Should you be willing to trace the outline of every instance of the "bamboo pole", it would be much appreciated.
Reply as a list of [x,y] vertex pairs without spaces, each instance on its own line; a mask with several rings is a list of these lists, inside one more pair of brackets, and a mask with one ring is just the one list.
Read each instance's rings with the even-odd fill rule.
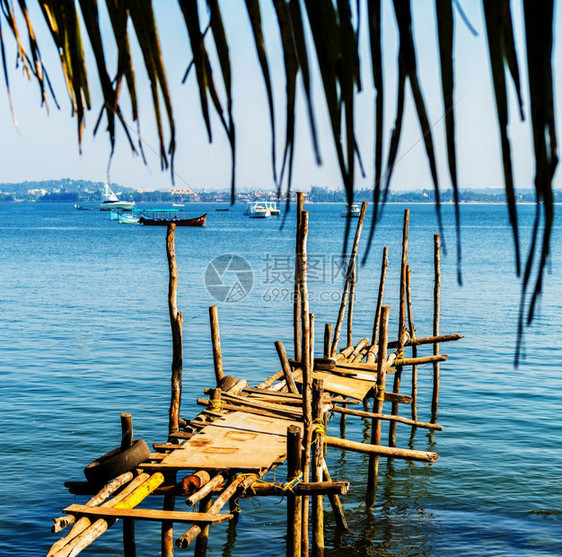
[[345,415],[349,415],[387,421],[393,421],[404,424],[427,429],[439,431],[443,430],[442,426],[438,424],[415,421],[404,417],[383,414],[345,408],[347,407],[333,406],[331,411]]
[[310,335],[310,355],[309,360],[311,363],[311,371],[312,373],[314,358],[314,344],[315,322],[315,317],[313,313],[310,313],[309,317]]
[[353,346],[353,316],[355,296],[356,280],[356,265],[354,259],[350,272],[351,272],[348,304],[347,319],[347,346]]
[[[124,557],[136,557],[135,526],[134,520],[130,519],[123,519],[123,539]],[[122,413],[120,417],[121,419],[121,451],[128,449],[133,443],[134,439],[132,415],[129,413]]]
[[[239,486],[243,489],[249,486],[259,478],[259,475],[255,474],[249,475],[240,475],[230,483],[228,487],[223,492],[215,501],[212,506],[208,509],[207,514],[217,514],[236,492]],[[198,525],[193,525],[189,530],[184,533],[181,537],[176,540],[176,545],[181,548],[185,548],[189,546],[189,544],[201,534],[202,528]]]
[[413,460],[432,463],[438,461],[438,455],[434,452],[421,451],[363,443],[328,436],[324,439],[328,446],[336,447],[345,450],[349,450],[355,452],[392,458],[396,458],[408,460]]
[[[415,327],[414,323],[411,284],[411,268],[408,264],[406,275],[407,305],[407,310],[409,329],[409,333],[410,339],[415,339]],[[411,415],[413,421],[417,421],[417,400],[418,378],[418,371],[417,364],[412,364],[412,392]],[[413,359],[417,358],[417,347],[414,342],[412,345],[412,357]]]
[[301,223],[304,201],[304,196],[303,192],[297,192],[297,214],[296,235],[295,258],[295,277],[294,286],[293,309],[294,343],[294,360],[301,361],[301,335],[300,330],[301,308],[300,281],[300,272],[299,268],[300,260],[300,250],[301,242],[300,238],[301,230]]
[[[340,499],[339,495],[335,494],[329,494],[328,496],[332,509],[336,525],[341,531],[345,531],[350,530],[343,510],[343,506]],[[323,474],[326,481],[332,482],[332,479],[325,461],[324,459],[323,464]]]
[[326,323],[325,326],[324,333],[323,356],[326,358],[330,357],[331,345],[332,327],[332,323]]
[[[433,336],[439,336],[440,312],[440,294],[441,282],[440,257],[441,247],[439,234],[434,234],[434,305],[433,328]],[[438,362],[434,362],[433,367],[433,388],[431,414],[431,421],[437,421],[438,401],[439,397],[440,375],[440,366]],[[439,355],[439,343],[433,343],[433,355]]]
[[[94,496],[89,499],[86,503],[87,506],[98,506],[100,505],[117,490],[133,478],[133,474],[131,472],[127,472],[122,474],[106,485]],[[54,524],[51,530],[53,533],[57,533],[76,522],[76,517],[71,514],[59,517],[53,519]]]
[[[196,541],[194,552],[194,557],[205,557],[207,553],[207,549],[209,537],[210,526],[211,525],[207,524],[201,529],[201,533],[197,536]],[[200,501],[199,506],[199,512],[204,513],[208,512],[212,505],[212,496],[208,494],[205,498]]]
[[[86,528],[59,551],[54,555],[57,557],[74,557],[92,543],[117,521],[117,519],[104,519],[100,518]],[[122,500],[111,507],[118,509],[130,509],[136,506],[159,486],[164,480],[164,476],[160,473],[155,473]]]
[[215,305],[209,307],[210,324],[213,355],[214,370],[216,379],[216,385],[219,386],[221,381],[224,378],[222,355],[220,340],[220,333],[218,315],[218,307]]
[[[74,523],[74,525],[70,531],[65,537],[60,539],[52,546],[47,555],[49,557],[56,555],[74,539],[91,525],[91,520],[87,517],[82,517]],[[111,499],[102,504],[98,505],[101,507],[113,507],[125,498],[149,478],[149,474],[146,473],[142,473],[131,481],[121,492]]]
[[[162,521],[161,526],[161,551],[162,557],[173,557],[174,553],[174,538],[173,521]],[[175,496],[174,492],[164,494],[163,509],[165,511],[174,511],[175,507]],[[174,472],[169,476],[170,483],[175,484],[176,482],[176,473]]]
[[[324,391],[322,380],[316,379],[313,382],[312,403],[313,417],[315,426],[312,444],[313,451],[312,468],[312,482],[323,482],[323,471],[324,451],[323,440],[325,433],[323,405]],[[324,554],[324,520],[323,495],[316,495],[312,497],[312,522],[313,526],[312,545],[312,555],[315,557],[322,557]]]
[[[312,362],[310,348],[311,344],[309,303],[308,296],[307,273],[308,266],[307,255],[308,212],[303,211],[301,216],[300,247],[299,251],[300,255],[299,267],[300,275],[299,279],[301,300],[302,360],[303,382],[303,425],[304,429],[303,442],[303,480],[308,482],[310,470],[310,458],[312,418]],[[308,527],[308,497],[302,497],[302,555],[306,557],[309,550]]]
[[361,208],[361,210],[357,226],[353,245],[347,269],[343,292],[335,328],[331,351],[332,357],[336,354],[344,316],[351,284],[351,278],[350,273],[354,267],[363,223],[366,213],[367,203],[363,202]]
[[[454,333],[450,334],[431,336],[428,337],[416,338],[414,342],[410,339],[405,342],[404,346],[410,346],[415,343],[417,346],[421,345],[438,343],[454,341],[460,340],[464,338],[464,336],[460,334]],[[388,349],[395,348],[399,345],[399,341],[392,341],[387,344]]]
[[379,335],[379,325],[384,295],[384,290],[386,278],[386,273],[388,266],[388,248],[386,245],[383,249],[378,295],[372,334],[371,344],[374,345],[377,343]]
[[169,414],[169,433],[173,433],[179,431],[179,420],[181,400],[182,382],[182,362],[183,358],[182,337],[183,317],[182,312],[177,309],[177,282],[178,276],[174,243],[175,239],[175,224],[172,223],[167,225],[167,235],[166,240],[169,277],[168,302],[172,336],[173,355],[171,369],[172,373],[171,382],[171,398]]
[[[404,213],[402,248],[401,270],[400,277],[400,298],[398,328],[398,336],[399,344],[397,348],[399,355],[403,353],[404,346],[406,339],[406,272],[408,249],[409,210],[409,209],[406,209]],[[403,365],[398,365],[394,376],[393,393],[399,393]],[[396,422],[390,422],[389,427],[389,444],[392,448],[396,446]],[[397,403],[392,403],[391,415],[398,415],[399,408]]]
[[212,492],[215,487],[221,484],[226,481],[226,474],[220,473],[215,476],[211,479],[206,482],[199,490],[187,497],[185,501],[187,505],[193,506],[194,505],[205,497]]
[[[288,491],[287,500],[287,557],[300,557],[301,553],[302,527],[302,500]],[[287,483],[295,482],[299,478],[302,468],[301,464],[302,460],[302,436],[300,426],[292,425],[287,428]]]
[[300,393],[299,392],[293,376],[291,367],[282,341],[276,341],[275,344],[276,349],[283,371],[289,392],[296,394]]
[[[390,306],[382,306],[379,330],[379,342],[378,365],[376,389],[376,393],[373,404],[373,413],[378,415],[382,413],[386,383],[386,371],[385,366],[387,359],[387,350],[386,346],[387,342]],[[373,495],[377,484],[379,459],[377,455],[371,455],[369,459],[368,482],[367,492],[368,498],[374,500]],[[374,445],[380,445],[381,437],[381,421],[373,418],[371,428],[371,443]]]

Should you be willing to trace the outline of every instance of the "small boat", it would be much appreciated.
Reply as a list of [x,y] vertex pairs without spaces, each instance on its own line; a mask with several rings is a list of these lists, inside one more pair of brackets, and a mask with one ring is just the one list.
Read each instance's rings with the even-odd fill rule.
[[346,207],[346,209],[341,213],[341,217],[359,218],[360,214],[360,208],[358,204],[352,204],[351,207]]
[[229,207],[225,207],[227,208],[215,208],[215,211],[220,212],[227,212],[229,211]]
[[174,202],[172,203],[173,207],[184,207],[185,204],[182,202]]
[[264,204],[267,209],[269,210],[271,215],[274,216],[279,216],[281,212],[279,208],[277,207],[277,203],[275,202],[265,202]]
[[266,206],[265,202],[253,202],[248,204],[245,213],[247,215],[251,218],[267,218],[271,216],[271,212]]
[[121,224],[138,224],[140,219],[140,217],[136,215],[135,215],[130,211],[125,211],[127,212],[122,212],[118,214],[118,223]]
[[135,205],[134,201],[132,202],[119,200],[117,196],[111,189],[108,183],[105,183],[102,197],[102,201],[98,208],[101,211],[109,211],[113,209],[132,209]]
[[88,207],[77,204],[74,204],[74,208],[78,210],[91,210],[91,207]]
[[171,223],[181,226],[202,227],[205,223],[207,215],[206,213],[198,217],[192,218],[187,218],[184,211],[180,211],[172,209],[148,209],[141,211],[139,218],[139,222],[144,225],[156,225],[165,226]]

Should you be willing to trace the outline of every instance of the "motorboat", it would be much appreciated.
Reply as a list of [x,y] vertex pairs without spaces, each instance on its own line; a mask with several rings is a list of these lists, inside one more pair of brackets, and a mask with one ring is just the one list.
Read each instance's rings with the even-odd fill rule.
[[269,210],[271,215],[274,216],[279,216],[281,212],[277,205],[277,202],[273,202],[271,201],[269,202],[264,202],[265,207]]
[[266,202],[253,202],[248,204],[245,213],[247,215],[251,218],[267,218],[271,216],[271,212],[266,206]]
[[98,207],[100,211],[109,211],[113,209],[131,209],[135,206],[135,202],[126,201],[120,200],[117,196],[111,189],[107,181],[104,185],[101,204]]
[[341,217],[359,218],[360,214],[360,208],[358,204],[352,204],[349,208],[349,206],[341,213]]

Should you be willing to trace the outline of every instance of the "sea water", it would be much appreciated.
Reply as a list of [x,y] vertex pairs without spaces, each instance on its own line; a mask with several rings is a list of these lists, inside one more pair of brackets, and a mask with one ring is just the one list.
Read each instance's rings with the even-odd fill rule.
[[[439,419],[444,431],[433,434],[398,424],[398,446],[439,452],[439,461],[434,465],[382,459],[376,504],[369,510],[365,505],[367,456],[330,449],[328,462],[333,478],[352,482],[343,500],[350,531],[337,532],[326,500],[326,542],[328,555],[562,555],[562,452],[560,448],[562,326],[562,263],[560,219],[554,224],[550,265],[533,325],[525,331],[525,358],[517,369],[513,367],[521,285],[515,274],[513,242],[505,205],[463,205],[462,212],[462,288],[457,281],[453,207],[442,207],[447,254],[442,256],[441,333],[463,333],[462,341],[440,345],[449,358],[442,365]],[[71,496],[62,485],[64,480],[82,480],[84,465],[120,443],[120,412],[132,412],[135,436],[151,443],[166,441],[170,386],[171,338],[168,314],[165,228],[121,225],[99,211],[76,211],[71,204],[4,204],[0,204],[0,392],[1,410],[0,555],[43,555],[59,535],[50,534],[51,521],[63,508],[84,498]],[[208,212],[206,228],[177,228],[178,304],[184,316],[184,371],[182,416],[192,418],[198,410],[195,400],[214,380],[207,306],[218,304],[225,373],[257,383],[280,368],[273,343],[280,338],[292,355],[292,293],[295,216],[293,209],[281,230],[282,217],[256,220],[244,216],[239,205],[226,212],[215,212],[212,206],[190,204],[185,207],[193,217]],[[335,323],[342,289],[341,251],[345,222],[340,205],[308,204],[310,306],[316,317],[316,355],[321,353],[324,322]],[[391,306],[391,337],[396,337],[403,205],[388,205],[376,230],[368,262],[359,268],[353,340],[371,336],[383,245],[390,247],[385,302]],[[226,556],[285,555],[285,502],[280,498],[242,499],[239,524],[212,527],[209,554]],[[409,261],[412,271],[413,313],[418,338],[432,334],[433,234],[438,231],[434,205],[410,205]],[[158,524],[137,523],[137,555],[153,556],[160,553]],[[84,552],[89,555],[122,555],[121,527],[118,523]],[[419,420],[430,419],[432,366],[419,367]],[[529,245],[535,207],[519,206],[523,252]],[[368,442],[369,423],[349,417],[347,438]],[[213,288],[213,270],[218,268],[227,288],[240,281],[235,290]],[[221,255],[243,266],[221,274]],[[404,371],[401,392],[410,392],[410,369]],[[338,416],[333,417],[328,431],[339,433]],[[431,346],[419,347],[420,355],[431,354]],[[368,233],[369,210],[360,256]],[[402,406],[401,413],[409,418],[410,407]],[[178,510],[189,510],[179,498]]]

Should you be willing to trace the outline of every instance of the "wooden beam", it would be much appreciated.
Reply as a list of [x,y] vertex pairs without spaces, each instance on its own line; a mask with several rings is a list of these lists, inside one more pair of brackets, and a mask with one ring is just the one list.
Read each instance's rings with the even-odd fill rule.
[[151,521],[169,521],[183,523],[218,524],[230,520],[233,515],[229,513],[203,513],[195,512],[173,511],[154,509],[121,509],[102,507],[90,507],[86,505],[73,504],[66,508],[64,512],[69,512],[81,516],[85,516],[95,518],[106,518],[129,519]]

